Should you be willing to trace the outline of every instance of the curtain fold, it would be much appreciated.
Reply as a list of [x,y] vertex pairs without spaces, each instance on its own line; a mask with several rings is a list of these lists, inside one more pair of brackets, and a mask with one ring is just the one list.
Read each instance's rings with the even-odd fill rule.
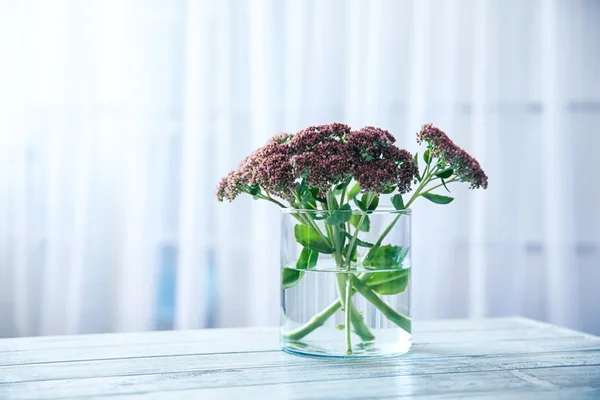
[[600,334],[600,210],[600,189],[594,172],[600,120],[600,4],[593,0],[374,0],[290,1],[264,0],[173,0],[143,1],[7,0],[0,3],[0,301],[0,336],[276,325],[279,318],[279,212],[275,206],[243,197],[230,204],[217,203],[213,192],[218,181],[243,158],[278,132],[293,132],[310,125],[342,121],[356,128],[371,124],[390,130],[400,146],[416,152],[415,134],[426,121],[438,125],[479,160],[491,179],[487,192],[451,187],[455,202],[443,207],[418,201],[413,213],[414,318],[471,317],[522,315]]

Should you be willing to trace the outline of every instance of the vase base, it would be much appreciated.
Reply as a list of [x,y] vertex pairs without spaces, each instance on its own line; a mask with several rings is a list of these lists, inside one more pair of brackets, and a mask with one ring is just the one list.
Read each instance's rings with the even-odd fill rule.
[[362,342],[360,341],[352,346],[352,354],[347,355],[343,340],[308,340],[296,341],[290,340],[282,336],[281,345],[282,350],[291,354],[310,357],[335,358],[342,358],[346,359],[355,358],[378,358],[399,356],[406,353],[411,350],[412,341],[409,335],[405,335],[408,336],[399,340],[384,342],[379,340]]
[[300,350],[294,349],[287,347],[282,347],[282,351],[286,353],[298,356],[313,358],[323,358],[346,359],[354,359],[377,358],[383,358],[400,356],[405,354],[410,351],[410,347],[402,352],[384,353],[353,353],[352,355],[327,353],[313,352],[309,350]]

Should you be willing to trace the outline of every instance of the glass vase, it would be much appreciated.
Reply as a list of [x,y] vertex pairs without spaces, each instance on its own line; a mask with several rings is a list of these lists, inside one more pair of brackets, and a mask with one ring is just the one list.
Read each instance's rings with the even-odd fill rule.
[[280,342],[283,350],[295,354],[331,357],[375,357],[399,355],[408,351],[411,346],[410,293],[411,281],[411,211],[379,208],[375,211],[340,209],[332,211],[283,209],[281,216],[281,282],[282,286]]

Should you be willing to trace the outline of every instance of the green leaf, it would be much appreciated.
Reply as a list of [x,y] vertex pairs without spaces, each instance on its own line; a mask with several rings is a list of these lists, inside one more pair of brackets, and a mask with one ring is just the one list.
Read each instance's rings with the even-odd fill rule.
[[297,191],[301,196],[308,188],[308,186],[305,179],[303,178],[300,183],[297,189]]
[[252,194],[250,195],[255,196],[261,193],[261,189],[259,185],[258,184],[254,184],[249,186],[249,194]]
[[330,225],[336,225],[343,224],[349,221],[352,216],[351,206],[348,204],[344,204],[339,208],[331,213],[326,219],[326,223]]
[[336,210],[340,208],[340,206],[336,197],[335,196],[335,195],[330,194],[332,195],[328,195],[327,199],[327,203],[330,207],[329,208],[330,211],[332,211]]
[[409,250],[409,248],[405,246],[399,246],[385,245],[377,248],[373,247],[367,254],[363,260],[362,264],[365,268],[374,269],[391,269],[400,267],[403,260],[406,256]]
[[[370,228],[370,219],[368,215],[364,217],[362,225],[359,229],[364,232],[369,232]],[[350,219],[350,224],[358,228],[358,225],[360,222],[362,215],[357,214],[353,214]]]
[[446,183],[444,179],[441,179],[442,184],[447,191],[448,192],[450,193],[450,191],[446,185]]
[[308,190],[301,200],[299,204],[301,206],[305,206],[309,204],[313,200],[314,200],[312,193],[309,191]]
[[311,250],[307,248],[303,248],[299,257],[296,263],[296,268],[300,270],[307,269],[311,269],[315,267],[317,263],[318,257],[318,252]]
[[403,210],[406,208],[405,207],[402,196],[401,194],[395,194],[391,199],[392,204],[396,210]]
[[[312,192],[311,194],[311,199],[303,206],[307,209],[314,210],[318,207],[316,205],[316,201],[312,196]],[[308,193],[310,193],[309,191]]]
[[368,208],[369,211],[372,211],[376,209],[379,203],[379,197],[377,196],[373,198]]
[[383,194],[390,194],[394,192],[395,188],[395,186],[390,186],[386,188],[382,193]]
[[344,330],[345,329],[345,325],[343,324],[338,324],[337,326],[336,324],[336,329],[340,330]]
[[319,235],[315,229],[307,225],[297,224],[294,228],[294,234],[296,241],[304,247],[321,253],[328,254],[333,253],[333,250],[329,244]]
[[333,236],[334,234],[339,247],[340,245],[340,248],[343,248],[345,243],[345,229],[341,228],[334,227],[332,230],[333,230]]
[[305,272],[294,269],[286,268],[282,268],[282,288],[287,289],[294,287],[301,279],[304,273]]
[[336,190],[342,190],[348,186],[352,179],[351,175],[350,177],[347,178],[341,183],[336,186]]
[[348,192],[347,195],[348,199],[354,199],[360,192],[360,187],[359,183],[355,183],[352,187]]
[[372,211],[376,209],[379,203],[379,197],[377,196],[372,197],[371,201],[368,205],[368,208],[367,206],[368,194],[366,193],[362,196],[361,200],[362,204],[368,209],[362,211]]
[[455,198],[429,193],[425,193],[421,195],[427,199],[437,204],[447,204],[453,201],[454,199]]
[[446,179],[452,176],[453,172],[453,168],[449,168],[436,173],[435,174],[436,176],[443,179]]
[[401,269],[396,271],[380,272],[376,272],[371,275],[366,282],[369,287],[377,293],[381,295],[394,295],[403,292],[408,286],[410,275],[410,269]]
[[364,204],[362,200],[358,200],[355,196],[353,200],[353,201],[359,209],[366,212],[367,211],[368,211],[366,206],[365,203]]
[[[374,244],[364,241],[361,240],[357,238],[355,240],[355,244],[359,246],[364,247],[370,248],[374,247]],[[344,233],[350,242],[354,236],[348,232]]]
[[319,196],[319,189],[317,188],[311,188],[310,191],[312,194],[314,199],[322,203],[327,203],[326,199],[323,198]]
[[[357,248],[358,247],[354,246],[353,247],[350,257],[350,261],[356,262],[358,257]],[[347,254],[349,250],[349,244],[345,246],[343,250],[343,254]]]
[[430,150],[428,148],[423,154],[423,158],[426,163],[426,164],[430,164],[431,160],[430,154]]

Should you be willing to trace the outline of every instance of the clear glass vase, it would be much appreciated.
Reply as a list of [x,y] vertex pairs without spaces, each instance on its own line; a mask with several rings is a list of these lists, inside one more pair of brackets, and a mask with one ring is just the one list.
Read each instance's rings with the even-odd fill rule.
[[283,350],[296,354],[332,357],[375,357],[397,355],[407,352],[411,346],[410,291],[411,210],[379,209],[375,211],[343,210],[328,211],[283,209],[282,214],[281,262],[282,270],[281,322],[280,339]]

